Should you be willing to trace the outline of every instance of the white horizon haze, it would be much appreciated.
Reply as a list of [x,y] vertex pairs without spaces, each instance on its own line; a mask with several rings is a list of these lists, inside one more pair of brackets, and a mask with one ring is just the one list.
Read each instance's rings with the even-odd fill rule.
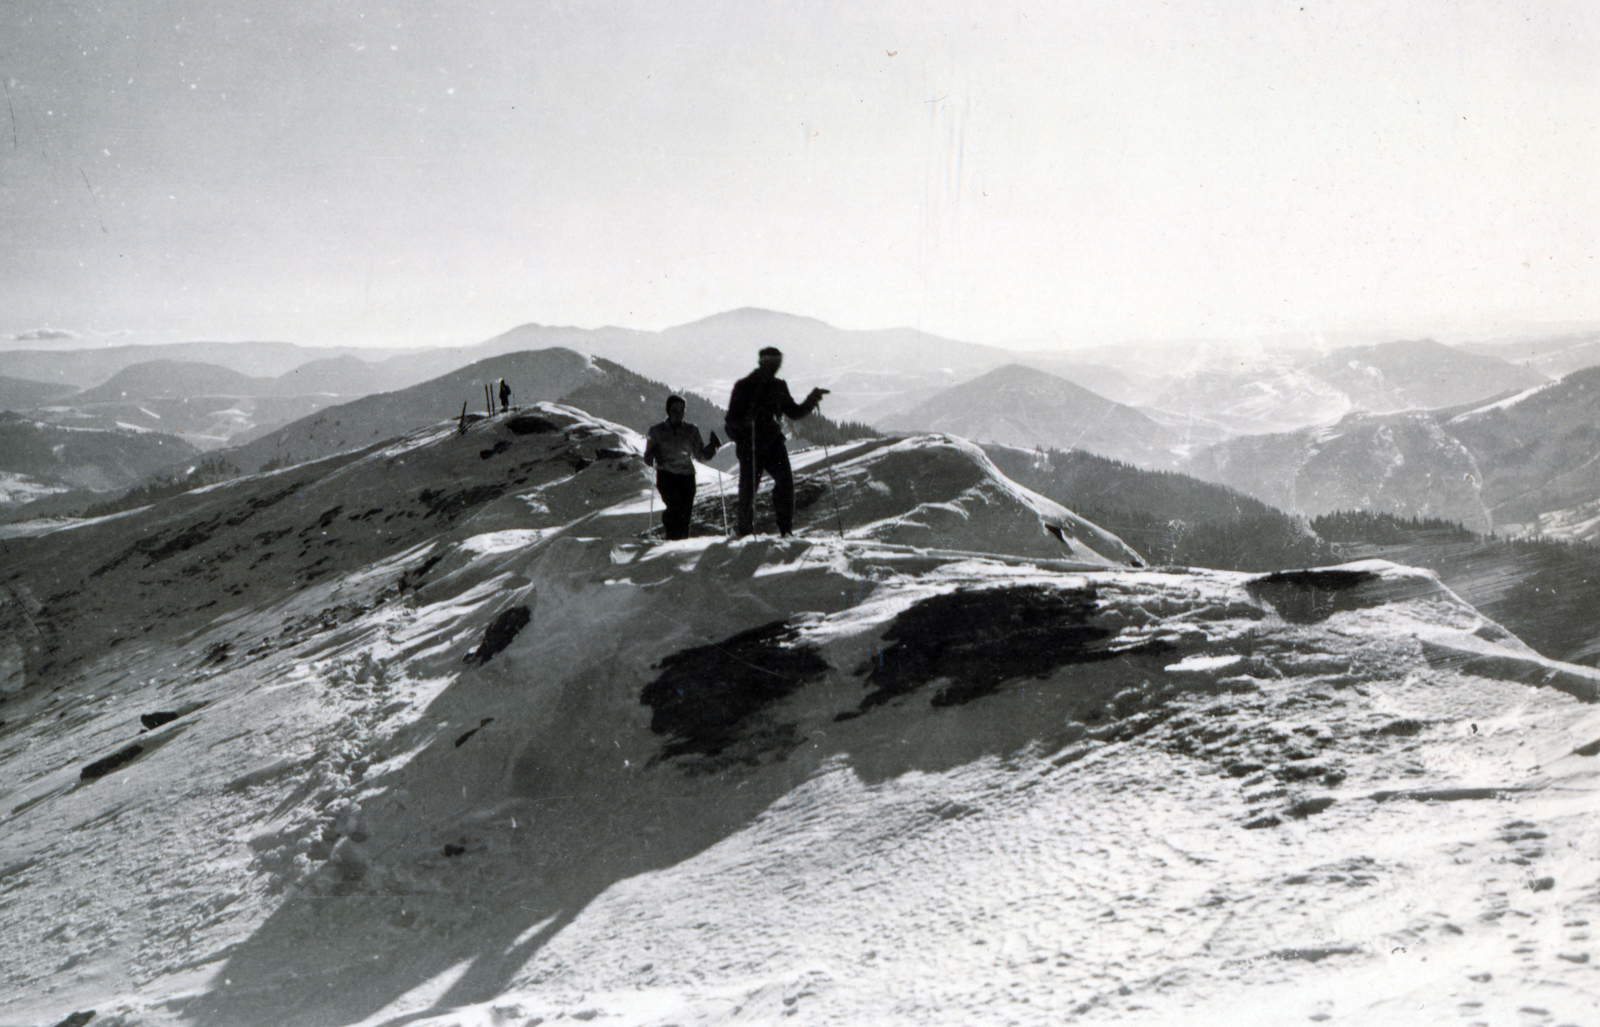
[[1593,58],[1600,10],[1577,3],[1242,3],[1222,9],[1160,4],[886,4],[864,13],[834,0],[778,7],[715,3],[316,3],[281,9],[179,0],[87,2],[17,3],[0,10],[0,74],[7,105],[0,142],[0,340],[51,329],[90,341],[279,340],[311,345],[469,345],[525,323],[659,330],[748,306],[792,313],[849,329],[912,327],[952,339],[1033,350],[1160,339],[1491,337],[1525,324],[1600,322],[1600,200],[1590,182],[1600,159],[1600,81]]

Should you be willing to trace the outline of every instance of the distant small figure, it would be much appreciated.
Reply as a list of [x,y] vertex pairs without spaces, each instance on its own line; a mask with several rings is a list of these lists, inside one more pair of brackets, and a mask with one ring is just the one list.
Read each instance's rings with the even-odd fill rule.
[[511,388],[504,378],[499,380],[499,397],[502,413],[508,412],[510,408]]
[[696,491],[694,460],[708,461],[722,445],[713,431],[709,444],[703,442],[698,426],[684,421],[687,401],[673,394],[666,401],[667,420],[650,427],[643,462],[656,467],[656,484],[664,504],[662,520],[665,538],[670,540],[687,539]]
[[754,501],[763,471],[773,478],[773,504],[779,533],[785,537],[792,533],[794,510],[793,477],[779,416],[799,420],[815,410],[829,390],[814,388],[802,405],[794,402],[786,382],[776,377],[784,355],[775,347],[760,349],[758,369],[734,384],[725,420],[725,428],[736,447],[740,468],[738,511],[738,536],[743,537],[754,531]]

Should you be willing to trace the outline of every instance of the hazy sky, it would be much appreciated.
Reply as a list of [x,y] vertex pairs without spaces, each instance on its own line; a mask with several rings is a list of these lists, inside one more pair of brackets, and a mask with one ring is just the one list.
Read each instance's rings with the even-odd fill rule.
[[770,307],[859,328],[908,325],[979,342],[1181,337],[1392,326],[1398,331],[1484,330],[1508,320],[1600,320],[1600,4],[1460,0],[1152,2],[694,2],[254,0],[2,0],[0,66],[7,108],[0,123],[0,339],[47,328],[99,338],[284,339],[308,343],[471,343],[523,322],[662,328],[741,306]]

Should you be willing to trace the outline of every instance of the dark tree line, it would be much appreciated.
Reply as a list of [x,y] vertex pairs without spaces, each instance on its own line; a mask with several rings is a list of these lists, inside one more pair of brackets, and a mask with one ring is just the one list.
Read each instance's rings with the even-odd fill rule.
[[91,505],[82,513],[83,517],[97,517],[145,506],[200,487],[239,476],[240,470],[223,457],[210,455],[200,458],[193,466],[180,473],[153,476],[115,498]]
[[1360,542],[1375,544],[1405,544],[1428,537],[1475,538],[1479,536],[1458,522],[1436,518],[1415,516],[1406,519],[1390,513],[1346,510],[1320,515],[1311,520],[1310,526],[1321,537],[1331,542],[1347,543]]
[[984,449],[1005,475],[1114,533],[1154,563],[1250,571],[1312,566],[1336,562],[1336,553],[1306,522],[1232,489],[1175,472],[1151,471],[1082,451],[1038,450],[1031,452],[1008,447],[988,446]]

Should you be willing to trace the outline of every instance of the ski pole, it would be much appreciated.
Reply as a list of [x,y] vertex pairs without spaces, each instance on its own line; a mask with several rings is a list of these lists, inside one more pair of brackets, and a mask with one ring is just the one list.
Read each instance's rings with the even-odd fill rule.
[[836,521],[841,540],[844,541],[845,537],[837,494],[837,490],[829,448],[824,441],[825,462],[827,463],[830,485],[830,492],[832,496],[836,514]]
[[722,478],[722,472],[716,471],[716,477],[723,520],[725,538],[730,536]]
[[648,539],[653,537],[654,524],[653,503],[655,492],[654,488],[649,489],[649,511],[647,529],[644,536]]

